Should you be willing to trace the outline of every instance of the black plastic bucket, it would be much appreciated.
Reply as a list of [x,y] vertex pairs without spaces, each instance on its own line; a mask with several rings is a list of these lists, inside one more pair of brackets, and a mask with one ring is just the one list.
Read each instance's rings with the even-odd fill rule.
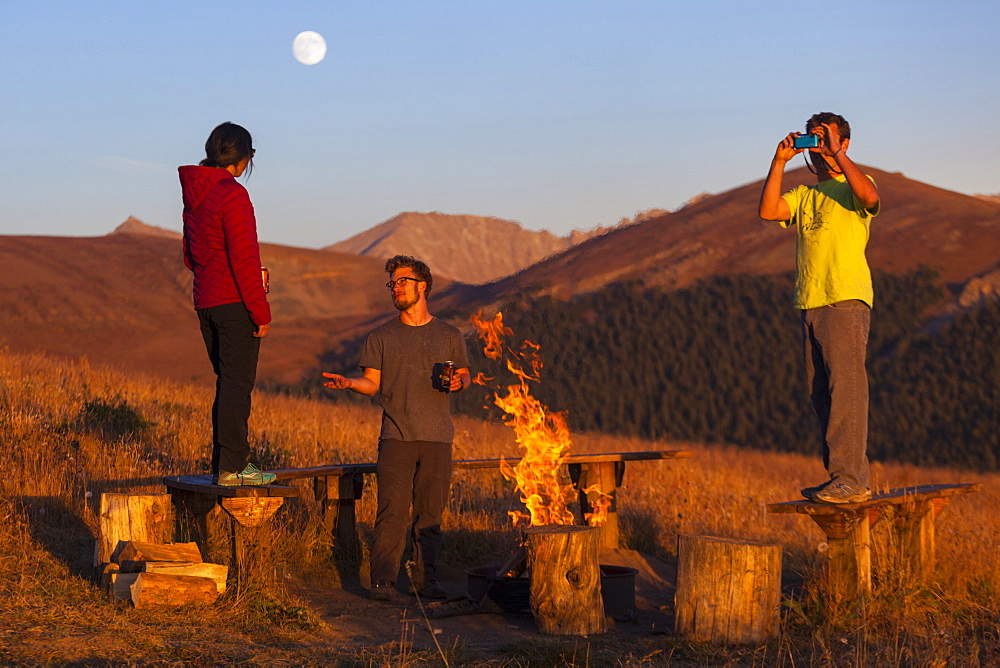
[[[507,613],[530,613],[530,579],[526,576],[515,577],[497,576],[496,572],[501,566],[482,566],[466,570],[468,596],[477,601],[487,597]],[[601,565],[601,590],[606,615],[614,617],[626,616],[635,611],[635,578],[637,570],[629,567],[609,565]]]

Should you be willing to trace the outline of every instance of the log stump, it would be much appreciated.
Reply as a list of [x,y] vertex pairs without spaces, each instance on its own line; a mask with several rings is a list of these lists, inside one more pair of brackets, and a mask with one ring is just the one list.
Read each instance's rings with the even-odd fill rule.
[[116,561],[121,550],[128,542],[133,540],[151,543],[165,543],[172,542],[174,529],[173,520],[173,509],[170,494],[153,494],[143,495],[112,493],[102,493],[100,498],[99,533],[95,550],[94,567],[98,573],[108,564]]
[[781,566],[781,546],[717,537],[680,535],[678,539],[678,570],[675,597],[675,632],[699,640],[734,644],[759,642],[777,633],[779,625]]
[[600,567],[598,561],[600,533],[597,528],[574,525],[533,526],[526,530],[527,563],[530,570],[530,604],[539,633],[551,635],[575,635],[582,636],[605,633],[607,628],[601,591]]

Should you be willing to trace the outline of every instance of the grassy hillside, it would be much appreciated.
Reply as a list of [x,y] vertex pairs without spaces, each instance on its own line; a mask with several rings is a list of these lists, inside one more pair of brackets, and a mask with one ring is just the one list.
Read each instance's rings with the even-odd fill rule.
[[[306,495],[279,513],[274,565],[280,582],[264,590],[234,583],[220,603],[195,615],[186,610],[149,612],[107,602],[89,580],[98,500],[101,491],[162,491],[162,475],[204,471],[209,461],[211,389],[92,367],[85,361],[12,354],[0,348],[0,597],[0,663],[121,663],[186,662],[211,664],[245,662],[351,665],[413,665],[437,660],[435,655],[408,654],[343,634],[349,611],[316,608],[290,592],[298,582],[314,593],[338,584],[329,556],[330,544]],[[885,576],[876,583],[874,599],[858,611],[832,609],[823,601],[823,536],[806,517],[766,516],[763,504],[793,498],[800,485],[816,482],[822,471],[817,457],[578,432],[574,438],[574,453],[688,447],[696,453],[691,461],[630,463],[619,501],[624,545],[672,562],[679,534],[704,534],[772,541],[783,545],[786,605],[781,637],[762,647],[720,649],[695,645],[669,635],[651,635],[623,646],[613,635],[587,640],[588,665],[687,663],[752,662],[761,656],[781,665],[987,665],[1000,656],[996,620],[1000,614],[1000,573],[995,556],[1000,512],[1000,476],[896,465],[875,465],[877,486],[953,482],[984,482],[982,495],[956,498],[938,523],[939,568],[935,585],[925,589]],[[258,393],[251,423],[252,448],[266,467],[372,460],[380,413],[370,406],[332,403]],[[505,512],[517,503],[508,484],[493,471],[470,471],[457,474],[446,522],[444,577],[457,578],[462,570],[508,552],[516,541]],[[461,417],[457,422],[456,458],[476,458],[516,454],[510,430],[498,423]],[[483,657],[457,643],[445,650],[454,665],[535,666],[543,641],[529,647],[512,645],[503,655]],[[371,485],[358,508],[362,534],[369,536],[374,511]],[[876,568],[892,557],[885,534],[875,532]]]
[[[511,302],[500,309],[516,336],[540,344],[545,367],[536,395],[551,408],[568,412],[572,427],[634,436],[735,444],[758,449],[812,454],[818,451],[817,430],[803,379],[798,312],[790,306],[791,276],[734,276],[712,278],[688,289],[673,291],[646,288],[640,283],[617,285],[567,301],[544,298]],[[1000,469],[1000,406],[997,399],[1000,377],[996,336],[1000,329],[1000,302],[987,302],[930,331],[922,326],[922,314],[942,297],[934,272],[920,268],[905,275],[876,274],[868,366],[871,385],[870,455],[876,460],[952,466],[973,470]],[[473,367],[503,379],[506,371],[483,356],[472,343]],[[461,411],[482,415],[483,391],[459,397]]]

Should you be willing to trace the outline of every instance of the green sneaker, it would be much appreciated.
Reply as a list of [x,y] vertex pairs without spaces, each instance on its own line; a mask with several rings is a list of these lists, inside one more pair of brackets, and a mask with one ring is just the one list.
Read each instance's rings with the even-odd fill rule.
[[220,472],[217,477],[217,484],[225,486],[256,485],[266,485],[274,482],[276,478],[276,474],[261,471],[250,462],[243,471],[237,473],[225,472]]

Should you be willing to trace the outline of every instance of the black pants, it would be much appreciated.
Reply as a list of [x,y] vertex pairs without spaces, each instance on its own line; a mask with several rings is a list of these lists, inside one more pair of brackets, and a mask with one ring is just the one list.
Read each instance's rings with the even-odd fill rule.
[[251,392],[254,386],[261,339],[253,337],[256,329],[244,304],[240,302],[198,310],[202,335],[217,378],[215,399],[212,410],[213,436],[212,472],[238,472],[244,469],[249,459],[248,422],[251,409]]
[[[396,582],[406,538],[406,526],[410,523],[410,536],[415,566],[412,579],[417,586],[436,579],[435,563],[442,544],[442,515],[448,499],[452,472],[452,448],[450,443],[385,439],[379,442],[377,469],[378,488],[377,511],[374,528],[374,540],[370,556],[372,582]],[[410,507],[412,503],[413,514],[410,522]]]

